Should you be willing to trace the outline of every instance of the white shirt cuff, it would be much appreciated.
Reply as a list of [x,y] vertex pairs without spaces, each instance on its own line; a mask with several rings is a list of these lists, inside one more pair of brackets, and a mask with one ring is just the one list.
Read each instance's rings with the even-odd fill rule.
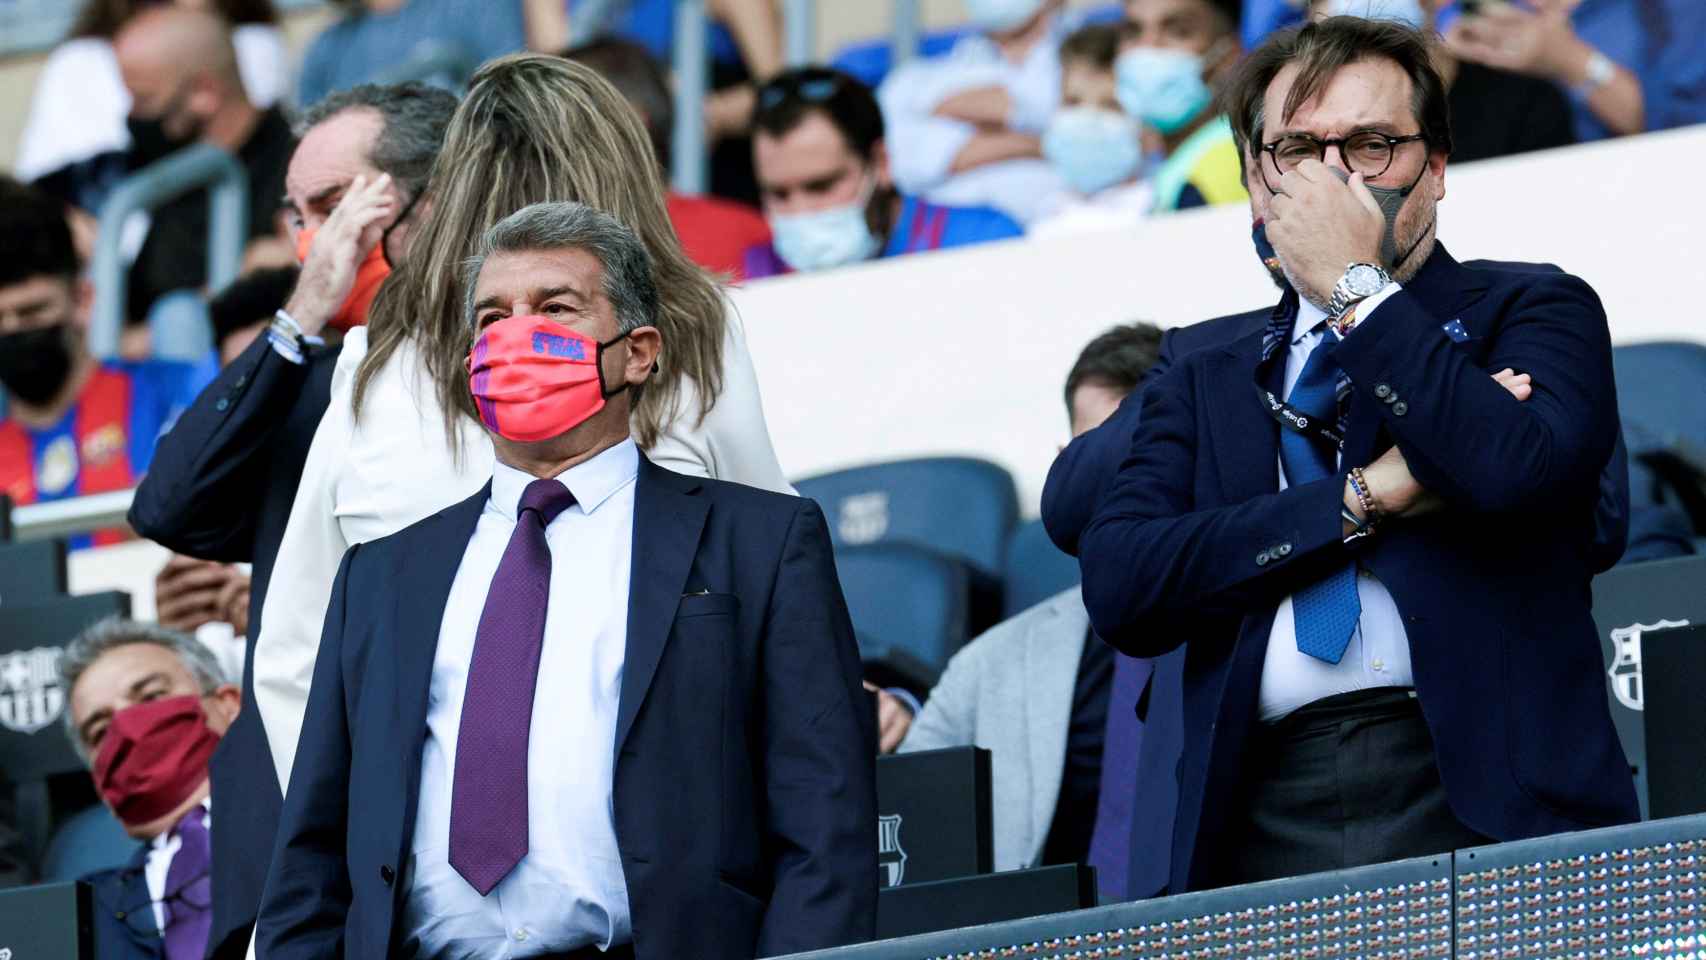
[[1390,281],[1380,290],[1356,304],[1357,326],[1359,328],[1368,321],[1376,309],[1392,295],[1404,288],[1396,281]]

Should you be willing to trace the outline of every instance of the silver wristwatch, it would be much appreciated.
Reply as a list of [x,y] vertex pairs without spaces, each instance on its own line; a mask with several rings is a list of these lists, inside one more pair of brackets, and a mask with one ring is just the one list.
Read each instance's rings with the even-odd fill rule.
[[1389,275],[1380,265],[1364,262],[1351,263],[1335,286],[1330,297],[1327,312],[1330,319],[1337,322],[1358,302],[1375,294],[1392,281]]

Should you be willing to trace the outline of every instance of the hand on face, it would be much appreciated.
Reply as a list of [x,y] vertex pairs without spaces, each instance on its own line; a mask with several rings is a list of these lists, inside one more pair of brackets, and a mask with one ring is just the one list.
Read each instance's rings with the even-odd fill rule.
[[1298,292],[1315,303],[1326,303],[1336,284],[1351,262],[1379,263],[1385,220],[1378,203],[1364,185],[1362,174],[1352,174],[1348,182],[1342,182],[1333,170],[1320,161],[1307,160],[1277,181],[1273,197],[1267,202],[1266,233]]
[[316,335],[337,313],[353,289],[360,266],[377,245],[399,208],[388,173],[373,179],[357,176],[337,206],[315,234],[296,289],[286,309],[307,335]]

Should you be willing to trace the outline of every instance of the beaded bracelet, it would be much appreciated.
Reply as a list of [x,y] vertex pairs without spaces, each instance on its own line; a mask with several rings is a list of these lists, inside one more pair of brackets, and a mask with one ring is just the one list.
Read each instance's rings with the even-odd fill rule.
[[1379,520],[1378,511],[1369,490],[1362,468],[1356,467],[1349,470],[1348,479],[1351,484],[1353,493],[1371,526]]

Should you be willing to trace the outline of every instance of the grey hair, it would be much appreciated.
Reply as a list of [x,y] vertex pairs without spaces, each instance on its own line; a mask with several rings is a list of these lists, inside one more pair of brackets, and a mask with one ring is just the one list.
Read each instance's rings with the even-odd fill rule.
[[192,674],[204,696],[211,695],[221,686],[229,682],[212,651],[194,637],[156,625],[112,616],[87,627],[66,645],[59,662],[61,688],[67,700],[67,706],[62,712],[64,727],[73,746],[84,759],[88,758],[68,705],[71,693],[81,676],[103,656],[116,648],[133,644],[150,644],[171,650]]
[[373,167],[391,176],[405,194],[405,201],[418,196],[427,186],[433,165],[443,144],[450,120],[458,105],[457,97],[450,92],[420,83],[391,84],[365,84],[331,94],[307,108],[294,125],[298,139],[312,128],[348,110],[363,109],[376,111],[381,119],[381,130],[370,149],[368,159]]
[[472,257],[464,264],[465,316],[470,333],[477,332],[475,285],[486,260],[495,253],[577,248],[592,254],[602,264],[604,292],[615,310],[619,333],[625,334],[641,326],[656,326],[659,309],[659,298],[650,255],[636,234],[612,215],[577,202],[541,202],[523,208],[502,219],[483,234]]

